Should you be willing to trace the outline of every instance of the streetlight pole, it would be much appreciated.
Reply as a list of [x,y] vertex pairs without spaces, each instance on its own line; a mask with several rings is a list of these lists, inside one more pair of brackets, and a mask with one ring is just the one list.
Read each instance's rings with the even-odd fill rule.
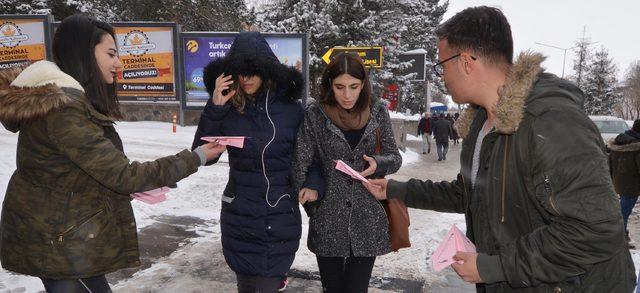
[[536,44],[561,50],[563,50],[563,56],[562,75],[563,80],[564,78],[565,64],[566,58],[566,54],[567,50],[575,48],[575,46],[573,47],[567,48],[563,48],[555,46],[537,42],[534,43]]

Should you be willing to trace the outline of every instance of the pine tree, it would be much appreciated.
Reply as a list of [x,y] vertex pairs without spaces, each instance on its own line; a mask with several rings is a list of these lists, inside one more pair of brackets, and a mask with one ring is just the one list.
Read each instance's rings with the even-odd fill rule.
[[294,33],[307,33],[309,38],[309,64],[310,92],[312,97],[319,96],[319,90],[317,86],[323,70],[325,66],[322,56],[326,51],[333,44],[338,36],[339,29],[334,23],[325,8],[327,3],[323,0],[282,0],[263,5],[256,13],[257,23],[263,31],[271,32]]
[[[316,96],[318,78],[325,66],[320,57],[329,49],[336,46],[383,46],[383,68],[370,71],[374,95],[379,96],[384,85],[394,83],[398,84],[405,97],[406,104],[412,108],[416,107],[423,95],[423,88],[411,81],[412,77],[403,72],[410,64],[400,61],[399,55],[411,49],[424,48],[429,51],[426,62],[433,62],[436,58],[437,40],[433,32],[446,10],[447,4],[438,5],[438,0],[278,0],[264,5],[257,12],[257,22],[264,31],[291,32],[308,32],[310,48],[310,79],[312,97]],[[427,79],[437,80],[429,68]]]
[[[445,89],[441,79],[437,77],[433,71],[431,64],[437,63],[437,54],[438,40],[435,31],[448,7],[448,0],[439,6],[438,0],[407,0],[403,6],[403,12],[407,31],[403,34],[403,38],[408,45],[408,50],[419,49],[424,49],[427,51],[426,58],[426,73],[425,80],[431,83],[432,87],[438,89]],[[426,85],[422,85],[417,82],[412,82],[406,89],[403,96],[404,98],[403,104],[414,112],[419,111],[420,107],[424,107],[426,92]]]
[[591,54],[589,46],[592,44],[589,38],[586,38],[583,34],[583,37],[575,42],[574,47],[575,48],[574,52],[576,56],[573,61],[574,63],[573,67],[574,73],[573,80],[580,88],[584,80],[585,74],[587,70],[588,61],[591,57]]
[[640,61],[634,61],[629,67],[625,75],[624,82],[624,94],[621,100],[621,116],[628,120],[632,120],[640,118]]
[[0,0],[0,14],[46,14],[50,13],[50,9],[48,9],[46,0]]
[[588,115],[612,115],[614,108],[619,101],[619,95],[616,90],[617,81],[616,74],[616,67],[611,58],[609,58],[608,52],[603,48],[594,54],[593,58],[589,64],[588,69],[584,77],[584,82],[582,87],[585,93],[585,99],[584,108]]

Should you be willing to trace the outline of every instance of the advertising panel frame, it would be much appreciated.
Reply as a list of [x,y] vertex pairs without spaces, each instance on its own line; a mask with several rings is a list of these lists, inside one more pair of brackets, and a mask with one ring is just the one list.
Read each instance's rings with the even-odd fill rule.
[[43,38],[45,49],[45,55],[43,60],[52,60],[52,46],[51,48],[52,40],[52,34],[51,32],[52,26],[51,26],[54,21],[53,16],[48,14],[35,14],[31,15],[9,14],[0,14],[0,19],[7,20],[42,20],[43,28]]
[[[180,94],[183,90],[183,85],[180,79],[180,60],[179,43],[178,43],[181,32],[181,26],[174,22],[157,22],[136,21],[132,22],[111,22],[110,24],[116,29],[141,27],[142,28],[172,28],[172,42],[171,47],[173,51],[173,76],[174,94],[173,96],[165,95],[158,95],[154,97],[124,95],[118,94],[119,102],[127,104],[148,104],[152,103],[173,104],[180,104],[181,99]],[[119,54],[121,50],[119,44],[118,45]]]
[[[188,31],[184,32],[181,32],[178,44],[180,52],[179,74],[180,82],[183,86],[180,93],[181,99],[181,109],[186,110],[202,110],[205,106],[195,106],[187,104],[186,80],[187,80],[186,72],[186,58],[185,53],[186,39],[200,38],[233,37],[237,36],[240,32],[211,32]],[[302,60],[302,72],[305,85],[304,87],[302,99],[305,104],[309,94],[309,39],[307,33],[260,33],[266,38],[300,39],[302,48],[301,56]]]

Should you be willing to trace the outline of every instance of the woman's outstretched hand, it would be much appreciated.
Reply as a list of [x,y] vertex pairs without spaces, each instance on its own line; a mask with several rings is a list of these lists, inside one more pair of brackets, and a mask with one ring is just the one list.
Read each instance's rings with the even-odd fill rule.
[[226,146],[222,145],[217,142],[209,142],[209,143],[202,145],[202,149],[205,155],[207,162],[212,160],[216,158],[222,153],[226,150]]

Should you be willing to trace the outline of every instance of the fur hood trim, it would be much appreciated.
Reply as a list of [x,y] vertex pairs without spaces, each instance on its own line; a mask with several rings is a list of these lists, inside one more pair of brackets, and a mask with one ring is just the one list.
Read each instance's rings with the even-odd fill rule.
[[[546,58],[540,53],[526,52],[521,52],[516,61],[512,67],[503,86],[499,90],[499,99],[496,106],[496,132],[503,134],[511,134],[515,133],[523,117],[524,110],[524,106],[537,79],[539,74],[543,71],[541,64]],[[472,105],[463,111],[455,126],[459,134],[464,138],[468,135],[470,128],[477,110],[477,106]]]
[[0,71],[0,121],[12,123],[34,120],[43,117],[49,112],[62,106],[72,101],[62,89],[63,87],[76,89],[84,92],[82,86],[73,78],[60,70],[55,63],[48,61],[39,61],[26,68],[16,68]]

